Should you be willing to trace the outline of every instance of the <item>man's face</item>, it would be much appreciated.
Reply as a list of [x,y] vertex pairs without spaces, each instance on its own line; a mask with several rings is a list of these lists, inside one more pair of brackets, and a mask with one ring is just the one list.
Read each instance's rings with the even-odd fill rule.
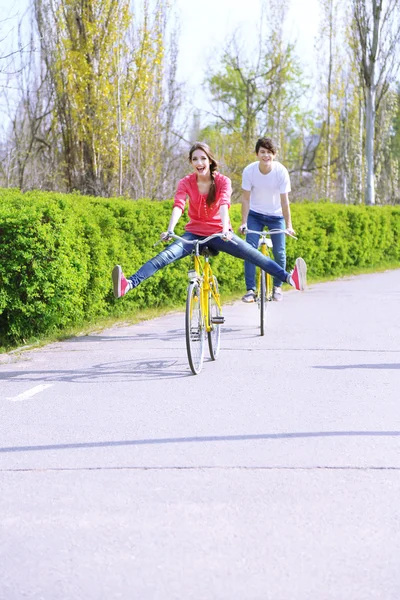
[[257,154],[258,160],[263,164],[267,165],[271,165],[276,155],[269,150],[261,146]]

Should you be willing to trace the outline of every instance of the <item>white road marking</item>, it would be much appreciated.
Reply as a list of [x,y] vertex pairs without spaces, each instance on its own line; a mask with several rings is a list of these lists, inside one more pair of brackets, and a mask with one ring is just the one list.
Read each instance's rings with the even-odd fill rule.
[[8,398],[6,399],[13,401],[20,401],[28,399],[46,389],[52,386],[54,384],[44,384],[33,387],[29,390],[18,395],[16,397]]

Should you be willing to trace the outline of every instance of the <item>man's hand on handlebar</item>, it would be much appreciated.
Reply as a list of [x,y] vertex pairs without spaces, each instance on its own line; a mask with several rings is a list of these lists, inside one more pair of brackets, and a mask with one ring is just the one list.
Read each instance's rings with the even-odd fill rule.
[[247,223],[242,223],[244,224],[240,225],[239,230],[238,229],[239,233],[239,234],[244,235],[246,234],[247,230]]

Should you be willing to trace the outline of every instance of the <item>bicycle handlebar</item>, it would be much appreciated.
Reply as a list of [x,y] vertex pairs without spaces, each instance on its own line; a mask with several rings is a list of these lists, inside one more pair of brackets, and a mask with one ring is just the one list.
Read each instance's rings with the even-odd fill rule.
[[195,245],[198,243],[200,244],[204,244],[213,239],[217,237],[224,238],[224,234],[220,233],[213,234],[209,236],[202,240],[198,239],[193,240],[189,240],[185,238],[179,236],[172,232],[169,232],[169,237],[183,242],[184,243]]
[[[198,239],[193,240],[189,240],[180,236],[179,236],[172,232],[168,232],[168,238],[163,240],[159,240],[152,246],[155,247],[163,241],[167,242],[171,238],[175,240],[182,241],[183,243],[190,244],[194,246],[197,244],[201,245],[206,243],[212,239],[217,237],[224,238],[224,234],[220,233],[213,234],[209,236],[202,240]],[[225,241],[231,241],[233,244],[238,245],[233,239]]]
[[265,238],[266,236],[271,235],[282,233],[292,238],[297,240],[298,238],[295,236],[291,234],[285,229],[281,229],[265,231],[266,230],[260,231],[252,230],[245,228],[247,229],[243,229],[243,233],[247,234],[248,233],[258,234],[259,235]]

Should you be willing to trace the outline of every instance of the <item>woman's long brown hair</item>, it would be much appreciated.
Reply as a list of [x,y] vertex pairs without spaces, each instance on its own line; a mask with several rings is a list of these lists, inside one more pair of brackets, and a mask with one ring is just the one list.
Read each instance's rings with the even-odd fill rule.
[[191,162],[194,151],[199,150],[203,151],[206,154],[210,161],[210,165],[211,185],[207,197],[206,201],[208,206],[210,206],[216,201],[216,196],[215,173],[218,167],[218,164],[209,147],[206,143],[202,142],[195,142],[190,149],[189,154],[189,162]]

